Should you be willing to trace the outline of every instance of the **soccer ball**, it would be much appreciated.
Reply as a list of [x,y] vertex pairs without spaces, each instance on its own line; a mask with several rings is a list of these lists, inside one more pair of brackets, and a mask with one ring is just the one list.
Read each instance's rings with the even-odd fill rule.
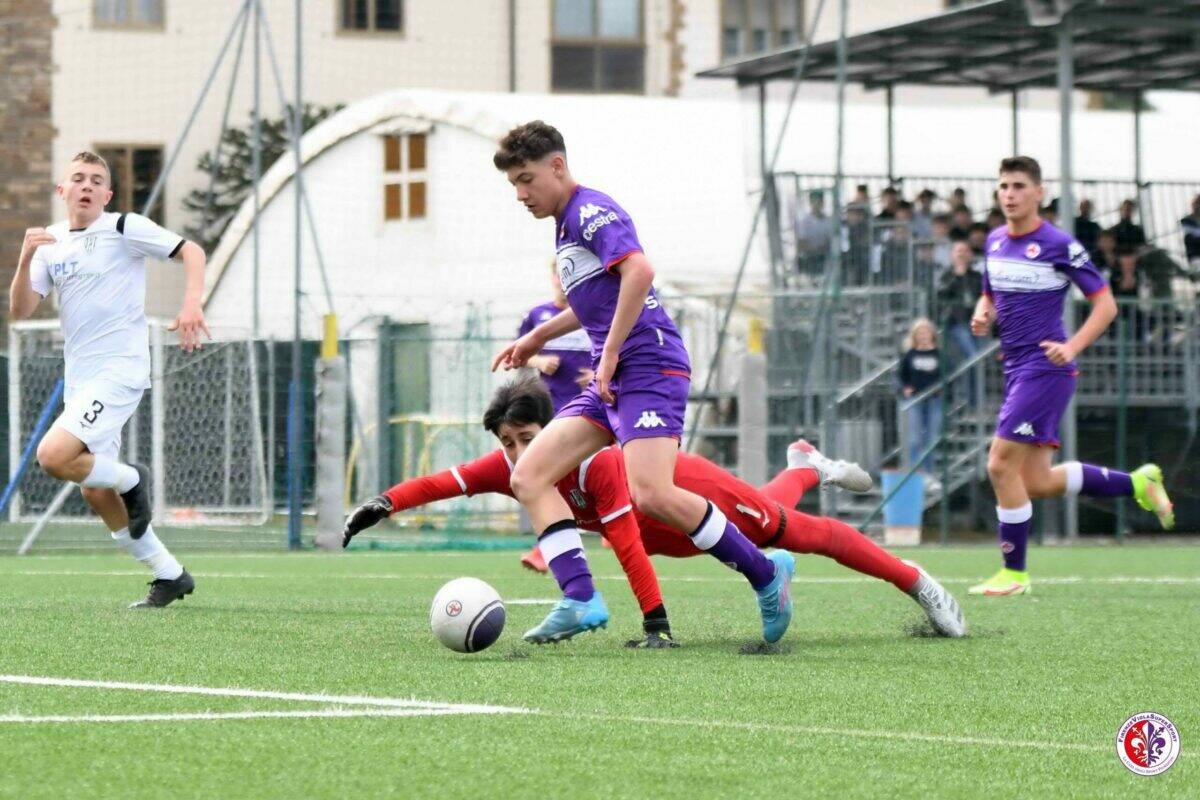
[[430,610],[430,622],[433,632],[440,642],[448,648],[458,652],[477,652],[491,646],[499,637],[506,622],[506,610],[496,590],[484,581],[469,577],[461,577],[446,583],[436,594]]

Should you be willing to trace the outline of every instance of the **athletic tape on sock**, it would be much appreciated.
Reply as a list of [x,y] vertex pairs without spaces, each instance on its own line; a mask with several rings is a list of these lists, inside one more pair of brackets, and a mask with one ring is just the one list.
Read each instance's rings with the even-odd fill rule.
[[694,544],[702,550],[710,550],[720,540],[726,529],[727,519],[720,509],[710,502],[708,506],[708,511],[704,520],[698,528],[690,536]]
[[1029,521],[1032,517],[1032,504],[1028,502],[1022,506],[1012,509],[1007,509],[997,506],[996,511],[999,522],[1010,524],[1017,524]]

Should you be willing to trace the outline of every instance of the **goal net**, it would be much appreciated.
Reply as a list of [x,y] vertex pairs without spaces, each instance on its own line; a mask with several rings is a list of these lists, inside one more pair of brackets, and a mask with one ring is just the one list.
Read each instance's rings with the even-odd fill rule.
[[[176,334],[166,332],[166,322],[155,320],[150,325],[152,386],[122,433],[122,460],[148,464],[154,477],[153,496],[156,526],[255,526],[267,522],[272,510],[265,466],[263,434],[264,409],[260,400],[262,375],[253,341],[230,333],[192,353],[182,352]],[[9,331],[9,472],[15,475],[22,450],[63,373],[62,338],[57,320],[16,323]],[[27,470],[9,507],[9,522],[32,523],[46,516],[65,484],[48,476],[33,464]],[[49,523],[96,520],[76,489],[59,498],[60,506],[51,513]],[[45,544],[63,544],[74,537],[69,526],[53,524],[47,531]],[[219,546],[230,538],[230,530],[213,530],[208,543]],[[82,542],[98,545],[94,530],[77,534]]]

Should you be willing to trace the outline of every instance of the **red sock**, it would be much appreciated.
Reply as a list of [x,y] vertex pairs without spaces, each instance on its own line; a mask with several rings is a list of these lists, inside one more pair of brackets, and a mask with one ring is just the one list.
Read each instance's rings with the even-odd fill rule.
[[902,591],[908,591],[918,579],[919,572],[896,557],[850,526],[835,519],[811,516],[794,510],[787,510],[787,525],[783,535],[774,545],[793,552],[824,555],[855,571],[890,582]]
[[819,482],[819,476],[815,469],[809,468],[789,468],[782,471],[772,480],[760,489],[766,496],[782,505],[787,509],[794,509],[806,492],[816,486]]

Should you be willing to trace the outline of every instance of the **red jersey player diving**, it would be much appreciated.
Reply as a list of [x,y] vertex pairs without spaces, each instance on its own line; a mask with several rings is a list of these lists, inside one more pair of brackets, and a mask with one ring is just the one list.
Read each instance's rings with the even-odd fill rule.
[[[853,570],[891,583],[919,603],[937,634],[955,638],[965,634],[965,625],[959,605],[937,582],[914,565],[896,558],[853,528],[834,519],[810,516],[794,509],[804,493],[822,481],[861,492],[871,487],[870,477],[856,465],[830,460],[801,440],[788,448],[788,467],[763,488],[755,488],[699,456],[679,453],[674,470],[674,484],[712,500],[718,509],[737,524],[757,546],[826,556]],[[702,553],[687,535],[649,517],[630,501],[621,449],[609,446],[587,458],[558,482],[556,489],[569,506],[579,527],[603,535],[611,544],[643,612],[644,639],[629,642],[630,646],[650,648],[674,647],[666,610],[649,554],[688,558]],[[550,395],[536,380],[526,378],[499,387],[483,416],[484,427],[499,439],[501,448],[473,461],[434,474],[403,481],[354,510],[346,520],[343,543],[396,512],[453,497],[491,493],[512,495],[509,478],[553,415]]]
[[550,340],[582,326],[591,341],[595,378],[585,391],[559,411],[512,472],[511,487],[539,532],[538,544],[565,597],[526,638],[538,642],[558,640],[606,625],[609,614],[602,597],[595,589],[574,517],[555,487],[558,480],[614,438],[622,446],[631,498],[649,516],[689,535],[696,546],[743,573],[757,594],[765,641],[776,642],[784,635],[793,614],[789,588],[795,559],[783,550],[766,557],[712,503],[675,485],[673,477],[690,381],[690,363],[683,342],[652,288],[654,271],[642,248],[629,215],[609,196],[577,184],[568,168],[565,143],[559,130],[536,120],[511,130],[502,140],[493,162],[515,188],[516,198],[538,219],[554,217],[557,265],[569,307],[499,352],[492,369],[521,367]]

